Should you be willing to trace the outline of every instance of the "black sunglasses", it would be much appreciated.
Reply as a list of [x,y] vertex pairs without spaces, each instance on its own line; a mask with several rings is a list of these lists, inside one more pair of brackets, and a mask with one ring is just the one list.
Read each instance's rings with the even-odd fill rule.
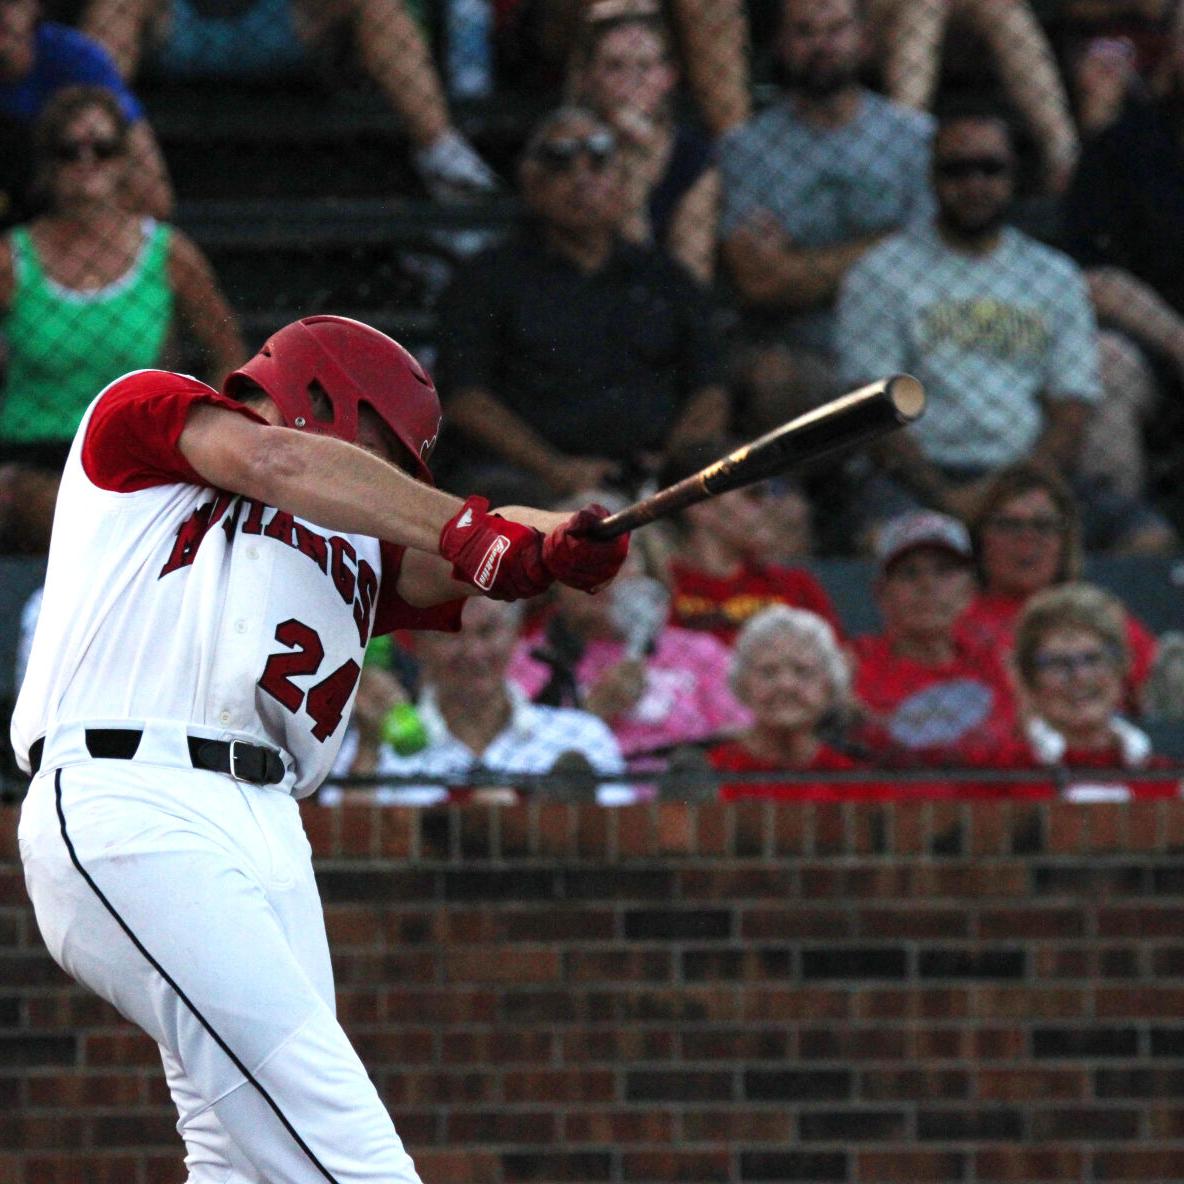
[[564,137],[544,140],[536,147],[532,155],[546,170],[555,173],[563,173],[571,170],[578,155],[585,154],[591,167],[596,171],[603,169],[614,155],[616,148],[616,138],[608,131],[597,131],[582,137]]
[[120,140],[112,138],[97,139],[62,140],[53,145],[52,154],[55,160],[64,163],[78,163],[88,154],[92,154],[96,160],[105,161],[112,159],[122,152],[123,146]]
[[937,161],[935,165],[935,173],[943,179],[952,180],[964,179],[976,175],[992,178],[1001,177],[1011,171],[1011,162],[1004,157],[981,156],[967,156],[965,157],[952,157]]

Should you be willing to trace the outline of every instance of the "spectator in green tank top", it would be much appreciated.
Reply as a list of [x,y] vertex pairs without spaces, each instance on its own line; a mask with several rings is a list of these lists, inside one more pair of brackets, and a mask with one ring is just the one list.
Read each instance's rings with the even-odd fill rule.
[[126,211],[117,200],[127,157],[127,122],[113,93],[101,87],[68,87],[45,107],[34,128],[35,182],[43,194],[46,214],[16,227],[0,241],[0,328],[5,340],[6,374],[0,401],[0,552],[39,552],[46,546],[58,475],[79,421],[97,391],[127,371],[167,364],[176,315],[202,349],[207,376],[216,383],[247,356],[232,310],[220,291],[208,261],[188,238],[172,226]]

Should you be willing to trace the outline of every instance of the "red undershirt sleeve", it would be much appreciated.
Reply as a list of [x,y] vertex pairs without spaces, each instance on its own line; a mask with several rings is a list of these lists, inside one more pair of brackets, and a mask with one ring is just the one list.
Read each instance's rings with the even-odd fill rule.
[[178,442],[191,408],[199,402],[220,406],[262,423],[266,422],[246,406],[227,398],[195,378],[169,372],[151,370],[134,373],[112,384],[96,401],[85,428],[81,456],[83,468],[92,484],[112,492],[127,493],[172,483],[208,484],[180,453]]

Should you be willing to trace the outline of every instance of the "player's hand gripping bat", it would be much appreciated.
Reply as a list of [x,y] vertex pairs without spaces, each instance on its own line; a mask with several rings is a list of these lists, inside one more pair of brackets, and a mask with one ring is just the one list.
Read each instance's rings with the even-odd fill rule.
[[793,419],[707,465],[703,469],[591,525],[587,534],[596,539],[612,538],[705,499],[753,483],[840,450],[868,442],[917,420],[925,408],[925,394],[921,382],[908,374],[897,374],[852,391]]

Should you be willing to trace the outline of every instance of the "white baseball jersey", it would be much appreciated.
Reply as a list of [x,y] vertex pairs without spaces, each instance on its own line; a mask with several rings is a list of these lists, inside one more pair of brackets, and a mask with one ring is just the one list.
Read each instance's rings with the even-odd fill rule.
[[208,487],[176,448],[189,410],[196,402],[216,404],[253,419],[255,413],[190,377],[162,371],[138,371],[114,382],[98,395],[84,417],[64,470],[55,517],[42,609],[12,723],[13,750],[27,771],[30,744],[63,724],[146,726],[155,721],[181,722],[206,737],[247,740],[280,748],[289,772],[284,784],[298,798],[312,792],[330,771],[346,727],[368,638],[398,628],[459,628],[461,601],[423,610],[405,604],[394,589],[404,549],[365,537],[337,534],[245,497]]

